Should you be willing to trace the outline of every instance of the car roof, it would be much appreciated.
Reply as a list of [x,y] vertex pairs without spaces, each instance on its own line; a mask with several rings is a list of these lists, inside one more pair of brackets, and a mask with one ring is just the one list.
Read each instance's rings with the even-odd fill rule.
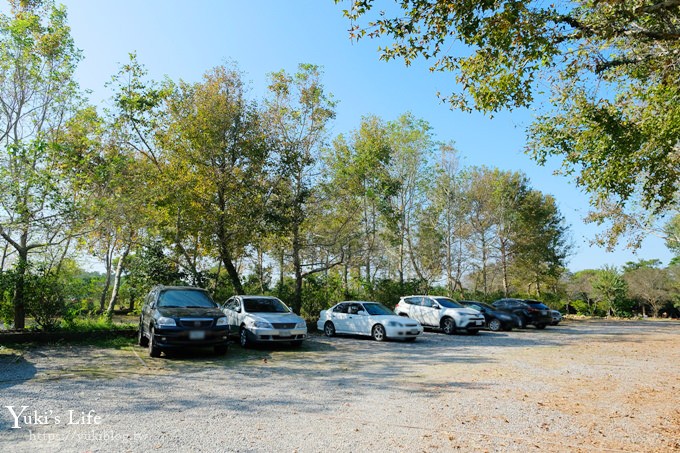
[[203,288],[190,286],[178,286],[180,285],[174,286],[158,285],[159,289],[164,291],[169,290],[189,290],[202,291],[207,292],[207,290]]

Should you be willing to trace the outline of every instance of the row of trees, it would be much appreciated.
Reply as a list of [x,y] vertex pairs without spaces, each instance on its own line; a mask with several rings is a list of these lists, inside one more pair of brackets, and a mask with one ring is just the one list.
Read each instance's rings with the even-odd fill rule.
[[[64,9],[49,2],[11,2],[11,14],[0,19],[0,103],[2,153],[0,159],[0,226],[4,304],[12,306],[14,327],[24,328],[27,304],[35,317],[35,306],[76,297],[59,287],[60,277],[75,257],[89,255],[103,262],[105,268],[98,308],[110,314],[119,300],[124,281],[132,301],[155,283],[183,282],[208,287],[218,293],[274,290],[273,271],[278,270],[277,289],[297,312],[303,311],[304,282],[338,279],[343,296],[358,294],[372,296],[389,281],[402,293],[410,285],[426,291],[441,280],[449,292],[528,292],[539,295],[557,285],[569,247],[564,223],[553,198],[532,188],[525,175],[488,168],[460,168],[453,145],[436,143],[428,123],[407,113],[392,121],[366,116],[356,130],[329,142],[327,129],[334,116],[335,100],[323,88],[319,67],[303,64],[294,75],[283,71],[270,74],[266,97],[251,100],[242,73],[232,64],[208,70],[200,82],[151,81],[134,55],[111,80],[112,107],[102,112],[87,103],[73,77],[81,55],[71,39]],[[34,278],[53,279],[54,292],[36,296]]]

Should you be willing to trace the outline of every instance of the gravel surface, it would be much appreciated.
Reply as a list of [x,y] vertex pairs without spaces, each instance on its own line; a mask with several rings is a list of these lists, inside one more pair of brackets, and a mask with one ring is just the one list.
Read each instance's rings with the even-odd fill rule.
[[[23,349],[0,348],[0,451],[135,451],[211,452],[216,451],[310,452],[417,451],[600,451],[655,452],[680,451],[680,322],[567,321],[559,326],[499,333],[483,332],[474,336],[426,332],[415,343],[375,342],[369,339],[312,336],[300,350],[284,348],[244,350],[234,345],[225,357],[216,357],[205,351],[158,359],[149,359],[144,349],[134,346],[104,349],[86,346],[48,346]],[[15,419],[7,405],[18,414],[26,406],[14,430]]]

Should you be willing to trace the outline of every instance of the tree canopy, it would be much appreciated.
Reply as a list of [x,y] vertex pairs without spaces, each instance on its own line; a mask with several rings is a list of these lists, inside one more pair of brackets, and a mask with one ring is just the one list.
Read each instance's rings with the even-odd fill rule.
[[344,13],[351,21],[350,38],[381,38],[392,41],[380,48],[380,59],[403,59],[407,66],[420,57],[427,60],[432,72],[452,72],[452,93],[441,95],[454,108],[492,113],[505,109],[532,107],[536,110],[536,120],[528,129],[529,141],[527,152],[540,164],[551,156],[562,158],[562,172],[575,177],[576,183],[590,193],[596,221],[613,220],[614,226],[610,231],[614,236],[627,232],[622,216],[608,217],[612,204],[620,208],[639,204],[649,216],[647,223],[653,222],[656,215],[677,209],[680,157],[680,0],[587,0],[550,2],[511,0],[401,0],[391,9],[377,12],[375,0],[352,0]]

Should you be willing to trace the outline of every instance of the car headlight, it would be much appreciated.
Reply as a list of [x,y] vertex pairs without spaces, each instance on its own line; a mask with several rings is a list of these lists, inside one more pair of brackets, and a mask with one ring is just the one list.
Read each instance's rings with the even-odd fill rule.
[[228,324],[228,320],[227,317],[219,317],[216,322],[216,326],[221,326],[226,325]]
[[306,322],[303,320],[297,323],[295,327],[299,329],[302,328],[306,328]]
[[273,327],[269,322],[263,321],[254,321],[252,324],[253,327],[260,328],[273,329]]
[[396,321],[389,321],[388,324],[388,326],[397,327],[401,327],[405,326],[400,322]]
[[165,327],[176,326],[176,322],[173,318],[165,317],[161,317],[157,320],[156,324],[159,326]]

